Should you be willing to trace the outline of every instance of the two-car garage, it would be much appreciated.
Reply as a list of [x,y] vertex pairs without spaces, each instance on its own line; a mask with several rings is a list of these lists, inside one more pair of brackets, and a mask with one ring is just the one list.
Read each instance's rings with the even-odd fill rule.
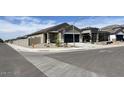
[[68,31],[65,31],[63,38],[64,36],[64,42],[66,43],[70,43],[74,42],[75,39],[75,42],[79,42],[80,38],[79,40],[80,36],[80,32],[77,30],[75,30],[75,32],[72,30]]
[[117,32],[116,35],[116,40],[119,41],[124,41],[124,32],[120,31],[121,32]]
[[110,35],[110,41],[114,41],[112,40],[119,41],[124,41],[124,32],[119,31],[121,32],[117,32],[115,33]]
[[73,38],[74,38],[75,42],[79,42],[79,34],[75,34],[74,37],[73,34],[64,34],[64,42],[67,43],[72,43],[73,42]]
[[116,40],[119,41],[124,41],[124,35],[116,35]]

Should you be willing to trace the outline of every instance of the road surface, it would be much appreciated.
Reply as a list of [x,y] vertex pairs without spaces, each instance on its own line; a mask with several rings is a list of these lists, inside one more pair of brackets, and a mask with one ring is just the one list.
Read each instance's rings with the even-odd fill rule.
[[41,71],[28,61],[21,55],[13,49],[7,45],[5,44],[0,44],[0,76],[3,77],[40,77],[44,76],[42,77],[46,76],[45,74],[41,72]]
[[101,76],[110,77],[124,77],[124,47],[118,47],[114,48],[90,50],[83,50],[72,52],[66,52],[58,53],[46,51],[33,52],[23,51],[17,50],[20,54],[24,56],[28,61],[36,67],[42,72],[46,75],[50,77],[54,76],[55,77],[92,77],[97,77]]
[[119,47],[117,48],[100,49],[94,50],[82,51],[61,53],[51,54],[45,56],[50,57],[65,63],[76,66],[83,69],[96,73],[98,75],[106,76],[111,77],[124,77],[124,47]]

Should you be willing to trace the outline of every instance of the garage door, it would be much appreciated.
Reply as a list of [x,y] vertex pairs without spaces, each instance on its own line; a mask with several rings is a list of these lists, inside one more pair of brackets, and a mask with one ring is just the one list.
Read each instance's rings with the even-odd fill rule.
[[119,41],[123,41],[124,39],[123,40],[123,35],[116,35],[116,40]]
[[[64,42],[67,43],[72,43],[73,41],[73,34],[65,34],[64,37]],[[75,42],[79,42],[79,35],[75,35]]]

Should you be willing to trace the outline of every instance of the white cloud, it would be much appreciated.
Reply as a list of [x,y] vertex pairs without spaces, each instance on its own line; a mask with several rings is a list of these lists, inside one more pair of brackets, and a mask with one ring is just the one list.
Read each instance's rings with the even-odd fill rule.
[[7,19],[5,20],[12,21],[16,21],[17,20],[21,22],[23,21],[27,22],[31,22],[40,23],[41,20],[31,17],[25,16],[20,17],[18,16],[11,16],[13,17],[8,16],[3,18]]
[[[43,21],[32,17],[5,17],[4,21],[3,19],[0,19],[0,32],[9,33],[19,32],[17,33],[21,32],[22,33],[23,32],[25,34],[33,32],[47,27],[52,26],[56,24],[56,22],[52,20]],[[12,22],[16,20],[20,22],[18,24],[16,24]]]
[[[18,17],[9,16],[7,17],[1,18],[0,21],[0,36],[4,38],[4,37],[9,38],[14,38],[18,36],[23,36],[21,35],[29,34],[36,31],[41,30],[41,29],[49,27],[63,22],[64,21],[55,22],[58,20],[54,21],[56,20],[44,20],[40,18],[34,17],[27,17],[21,16],[23,17],[16,16]],[[94,27],[101,27],[114,24],[124,24],[124,17],[111,18],[106,17],[102,18],[104,17],[95,17],[85,18],[81,17],[84,19],[81,19],[81,18],[75,22],[75,26],[79,27],[80,28],[81,28],[89,26]],[[73,20],[70,22],[67,23],[72,24],[74,23]],[[65,19],[64,23],[66,21]]]
[[[114,18],[114,19],[110,17],[89,17],[91,18],[84,19],[80,19],[75,22],[75,26],[80,27],[78,28],[89,27],[99,27],[99,28],[110,25],[118,24],[119,25],[124,24],[124,17],[122,17]],[[74,24],[73,20],[72,22],[68,22],[71,24]]]

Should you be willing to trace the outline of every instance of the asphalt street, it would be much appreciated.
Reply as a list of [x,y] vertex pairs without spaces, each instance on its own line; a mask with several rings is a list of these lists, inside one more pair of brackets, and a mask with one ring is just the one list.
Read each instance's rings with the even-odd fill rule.
[[[0,58],[0,71],[3,72],[11,72],[18,73],[14,76],[31,76],[35,74],[35,76],[40,76],[38,75],[44,76],[46,75],[50,77],[93,77],[105,76],[106,77],[124,77],[124,47],[109,48],[92,50],[84,50],[69,52],[64,52],[58,53],[46,51],[33,52],[23,51],[17,50],[18,52],[15,51],[8,46],[7,45],[3,45],[1,46],[0,47],[0,53],[1,51]],[[26,74],[22,71],[27,71]],[[7,60],[6,62],[5,58],[6,56]],[[5,73],[2,73],[2,77],[4,74]],[[23,57],[21,56],[22,54],[23,56]]]
[[53,54],[55,53],[47,52],[43,52],[45,51],[39,52],[23,52],[25,51],[21,52],[19,50],[20,54],[21,54],[30,62],[33,64],[44,73],[49,77],[90,77],[99,76],[103,76],[101,75],[97,75],[96,73],[89,71],[86,70],[82,68],[76,67],[78,66],[73,65],[57,60],[56,59],[45,56],[47,54]]
[[7,45],[5,44],[0,44],[0,76],[3,77],[45,77],[46,75],[37,68],[23,57],[23,56],[13,49]]
[[110,77],[124,77],[124,47],[117,47],[119,48],[115,48],[101,49],[93,50],[72,52],[61,53],[51,54],[46,55],[44,56],[50,57],[63,62],[76,66],[89,71],[96,73],[98,75],[100,75]]

